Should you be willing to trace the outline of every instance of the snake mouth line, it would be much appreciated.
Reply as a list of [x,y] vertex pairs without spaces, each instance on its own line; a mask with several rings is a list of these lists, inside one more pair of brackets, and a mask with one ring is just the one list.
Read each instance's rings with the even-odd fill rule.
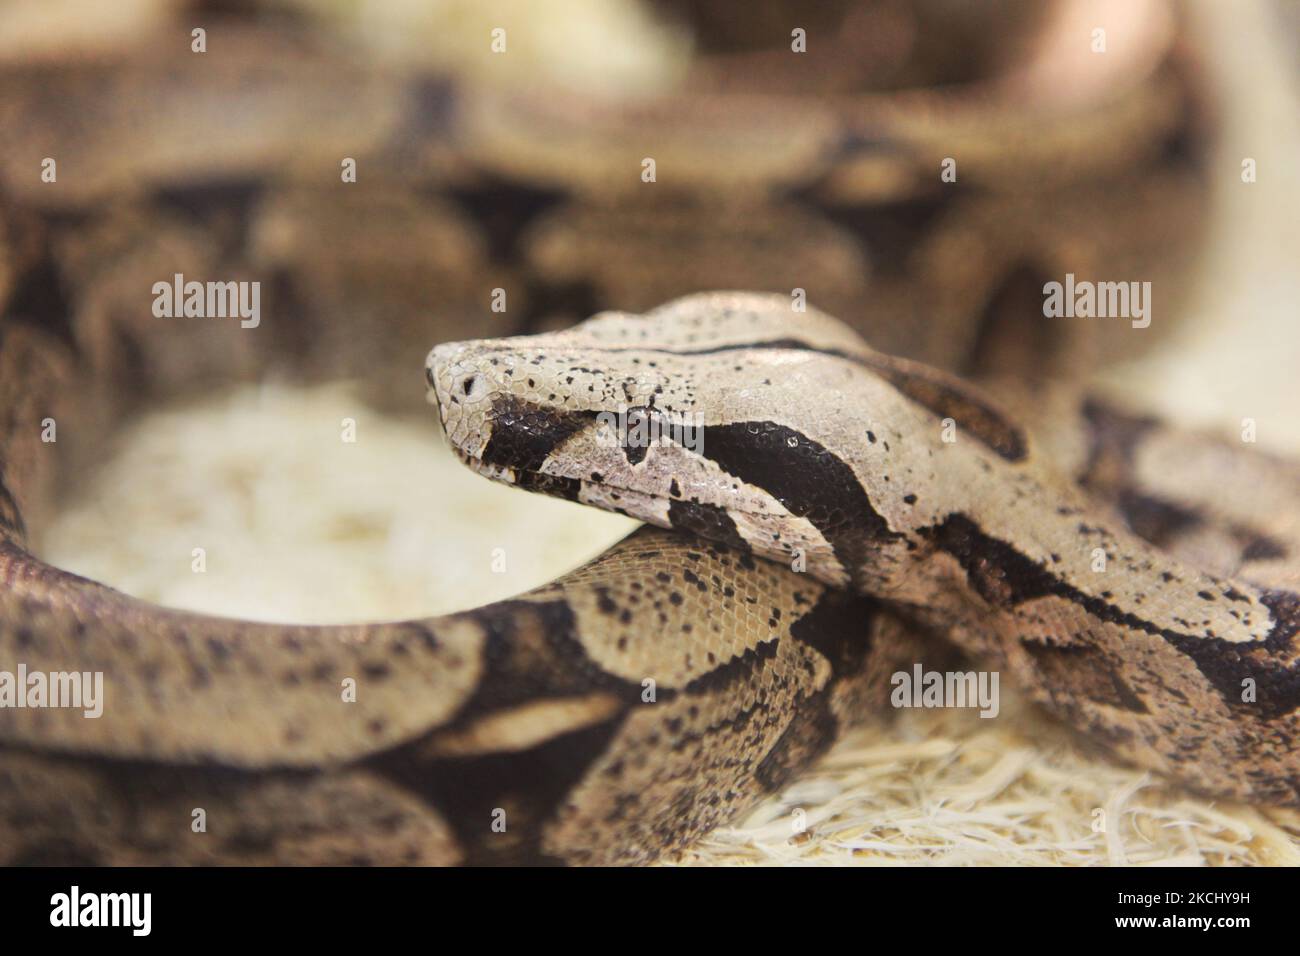
[[[675,506],[696,506],[722,509],[718,506],[706,505],[696,499],[680,498],[589,478],[577,478],[551,474],[534,469],[492,464],[459,448],[454,448],[454,452],[461,462],[476,473],[493,481],[531,492],[538,492],[594,506],[653,524],[664,523],[617,506],[621,495],[632,501],[648,502],[669,509]],[[794,516],[793,512],[762,511],[746,508],[728,506],[725,510],[730,513],[758,520]],[[583,486],[600,488],[611,501],[607,503],[584,501],[579,497]]]
[[551,474],[535,469],[489,463],[479,456],[474,455],[455,447],[454,452],[461,462],[476,473],[491,480],[525,490],[545,493],[579,502],[579,493],[583,486],[594,487],[613,495],[620,495],[658,503],[674,501],[671,497],[590,478],[578,478]]

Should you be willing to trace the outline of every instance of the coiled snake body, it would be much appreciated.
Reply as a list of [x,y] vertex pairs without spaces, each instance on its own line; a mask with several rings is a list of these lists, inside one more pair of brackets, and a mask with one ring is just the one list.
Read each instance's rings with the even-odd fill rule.
[[[4,711],[2,846],[21,848],[11,859],[476,862],[511,860],[636,863],[682,846],[788,778],[859,714],[882,707],[891,671],[933,653],[915,635],[939,631],[982,662],[1007,670],[1036,699],[1123,755],[1211,793],[1282,803],[1297,800],[1295,632],[1300,623],[1287,529],[1258,529],[1213,501],[1223,467],[1207,470],[1206,487],[1161,488],[1161,455],[1228,456],[1271,506],[1284,507],[1297,489],[1288,465],[1091,406],[1084,413],[1076,477],[1095,492],[1090,497],[1042,460],[1029,433],[972,389],[938,371],[871,352],[845,326],[812,312],[795,317],[786,298],[720,293],[683,299],[646,316],[602,315],[568,332],[436,347],[428,371],[445,429],[466,463],[498,480],[624,512],[682,533],[643,529],[586,567],[521,598],[442,618],[381,625],[315,628],[256,625],[161,610],[43,565],[12,543],[4,545],[1,650],[34,670],[102,670],[116,702],[96,721],[67,710]],[[1220,574],[1198,571],[1177,554],[1206,551],[1205,537],[1147,525],[1159,549],[1135,536],[1100,501],[1115,501],[1136,526],[1154,510],[1193,512],[1201,498],[1200,532],[1219,530]],[[641,446],[609,440],[603,411],[657,417],[701,413],[698,441]],[[184,823],[196,806],[221,826],[191,834]],[[361,688],[354,703],[340,704],[339,682],[351,677]],[[806,559],[806,573],[753,557]]]
[[[778,561],[805,560],[808,574],[835,588],[851,588],[948,635],[970,654],[1006,669],[1038,700],[1137,762],[1186,778],[1207,791],[1260,800],[1294,801],[1300,793],[1295,737],[1300,680],[1296,662],[1300,606],[1281,546],[1260,539],[1223,559],[1222,574],[1209,574],[1135,536],[1045,463],[1027,431],[977,392],[934,369],[873,353],[846,327],[821,315],[791,316],[788,301],[722,294],[685,299],[644,316],[600,316],[564,334],[438,347],[430,358],[431,375],[446,430],[465,461],[485,475],[701,535]],[[702,418],[694,441],[613,441],[610,412],[637,416]]]
[[[543,95],[481,96],[445,83],[360,70],[354,60],[255,30],[207,62],[165,42],[134,52],[122,73],[92,59],[66,70],[6,68],[0,120],[25,134],[0,144],[4,194],[19,200],[0,223],[0,670],[103,672],[107,698],[101,719],[62,709],[0,709],[0,862],[341,863],[645,862],[686,845],[791,777],[857,716],[881,708],[894,670],[944,658],[943,636],[1121,754],[1216,794],[1295,802],[1295,528],[1260,518],[1300,513],[1291,466],[1056,392],[1017,405],[1013,416],[949,376],[868,350],[851,330],[790,301],[727,295],[684,299],[647,316],[605,315],[566,333],[437,348],[429,372],[448,435],[470,464],[498,479],[633,514],[654,524],[552,584],[509,601],[435,619],[337,627],[271,626],[164,610],[48,566],[29,552],[57,478],[56,453],[84,466],[100,452],[92,437],[138,405],[137,394],[263,375],[285,354],[315,375],[360,371],[381,384],[435,339],[514,334],[611,305],[639,309],[691,289],[726,283],[773,290],[805,285],[880,346],[985,373],[1030,342],[1017,367],[1080,352],[1074,326],[1049,342],[1018,296],[1067,271],[1113,277],[1172,273],[1196,217],[1195,120],[1164,3],[1133,4],[1132,44],[1085,62],[1056,54],[962,88],[811,99],[674,97],[636,114]],[[268,318],[253,336],[215,324],[159,326],[143,290],[171,275],[263,279]],[[630,410],[645,420],[702,414],[699,446],[610,444],[598,413]],[[660,149],[661,178],[650,201],[635,193],[644,134]],[[940,185],[933,173],[949,150],[960,155],[961,184]],[[360,156],[361,179],[338,191],[339,155]],[[227,110],[252,77],[260,93],[232,126]],[[57,186],[31,174],[49,152],[62,164]],[[44,418],[57,419],[65,452],[40,440]],[[496,287],[510,295],[508,314],[485,307]],[[1075,74],[1090,78],[1092,98],[1069,95]],[[1045,32],[1044,47],[1073,41],[1065,28]],[[1199,460],[1173,481],[1167,462]],[[1223,475],[1252,496],[1222,495]]]

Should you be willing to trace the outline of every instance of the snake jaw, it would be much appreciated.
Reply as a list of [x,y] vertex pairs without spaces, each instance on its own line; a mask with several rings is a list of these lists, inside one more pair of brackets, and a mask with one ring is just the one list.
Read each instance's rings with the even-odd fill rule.
[[497,465],[486,462],[481,458],[469,454],[460,449],[453,446],[453,452],[459,461],[473,472],[492,481],[517,487],[519,483],[519,472],[515,469],[507,466]]

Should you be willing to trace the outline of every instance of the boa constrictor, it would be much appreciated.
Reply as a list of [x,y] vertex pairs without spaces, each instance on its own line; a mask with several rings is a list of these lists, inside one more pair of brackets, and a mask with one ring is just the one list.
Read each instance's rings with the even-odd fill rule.
[[[750,541],[699,501],[673,508],[701,537],[644,529],[585,567],[516,600],[429,620],[337,627],[280,627],[163,610],[48,566],[31,553],[61,477],[99,460],[102,434],[150,399],[294,367],[312,376],[356,374],[386,403],[428,341],[539,330],[606,307],[645,308],[686,291],[722,284],[785,291],[800,285],[886,349],[980,372],[1077,363],[1083,350],[1129,351],[1147,337],[1099,346],[1080,324],[1046,337],[1020,299],[1067,271],[1104,278],[1177,275],[1199,223],[1201,112],[1168,3],[1112,4],[1127,20],[1106,57],[1071,55],[1091,5],[1063,0],[1005,57],[996,43],[975,71],[950,69],[974,48],[962,31],[883,84],[858,75],[863,36],[891,36],[866,19],[793,69],[782,49],[701,55],[689,90],[630,108],[548,90],[495,90],[418,70],[370,69],[331,41],[241,18],[207,23],[217,55],[195,58],[185,16],[126,49],[0,64],[0,193],[0,670],[103,672],[108,702],[96,721],[59,709],[0,709],[0,862],[643,862],[685,845],[787,779],[858,714],[878,708],[889,673],[947,652],[921,636],[931,626],[973,647],[970,601],[919,615],[884,542],[848,544],[856,574],[880,573],[881,599],[817,582],[849,583],[801,517],[813,575],[754,558]],[[1047,432],[1053,460],[1170,555],[1227,561],[1286,553],[1286,534],[1263,534],[1258,514],[1232,511],[1207,485],[1168,487],[1160,455],[1202,454],[1213,477],[1230,461],[1271,514],[1292,514],[1285,468],[1094,407]],[[144,290],[172,275],[262,281],[267,321],[247,335],[215,323],[158,325]],[[1072,663],[1091,652],[1044,638],[1039,668],[1105,675]],[[1268,769],[1250,785],[1216,791],[1288,799]],[[539,479],[516,461],[518,482],[573,492],[561,474]],[[647,148],[661,161],[654,185],[636,177]],[[360,179],[340,189],[339,156],[357,159]],[[1100,678],[1086,701],[1129,699]],[[925,544],[887,513],[876,528]],[[936,175],[947,155],[960,157],[956,183]],[[57,183],[36,175],[45,156],[59,158]],[[40,441],[45,418],[58,420],[58,445]],[[960,445],[979,427],[954,411]],[[509,293],[509,311],[489,308],[496,287]],[[342,681],[355,681],[356,702],[342,703]],[[878,5],[905,20],[913,4]],[[943,40],[933,21],[913,35]],[[946,20],[944,4],[913,5]],[[1112,734],[1142,731],[1111,719]]]
[[[884,707],[890,674],[917,661],[944,666],[935,632],[1012,676],[1040,702],[1123,755],[1210,793],[1288,803],[1297,800],[1294,551],[1300,533],[1268,518],[1292,512],[1299,488],[1289,464],[1087,403],[1072,417],[1052,407],[1045,459],[1027,432],[974,390],[943,373],[868,350],[847,327],[815,313],[793,315],[785,298],[720,293],[683,299],[646,316],[604,314],[568,332],[435,347],[428,372],[448,437],[468,464],[498,480],[628,513],[676,531],[644,528],[591,563],[528,595],[429,620],[339,627],[266,626],[160,609],[44,565],[22,549],[12,509],[0,558],[0,654],[35,671],[103,671],[111,698],[97,721],[65,709],[0,710],[0,841],[8,862],[644,862],[682,847],[788,779],[853,719]],[[610,442],[600,411],[655,417],[702,414],[697,441],[642,446]],[[1221,495],[1224,477],[1254,492],[1249,501]],[[806,557],[806,572],[764,558],[788,562],[795,548]],[[36,352],[6,355],[41,372]],[[340,683],[356,684],[355,702],[341,702]],[[207,832],[188,826],[201,808]]]
[[[490,478],[622,513],[717,541],[738,551],[793,564],[830,587],[850,589],[950,638],[966,652],[1007,672],[1039,702],[1135,762],[1178,777],[1207,792],[1256,800],[1295,802],[1300,795],[1300,596],[1291,548],[1263,529],[1218,556],[1213,572],[1147,542],[1063,476],[1036,448],[1028,430],[971,387],[932,368],[873,352],[845,325],[820,314],[793,315],[788,300],[743,293],[684,298],[645,315],[607,313],[562,333],[439,346],[429,356],[429,375],[446,433],[463,462]],[[608,613],[634,627],[683,588],[671,577],[639,603],[610,602]],[[1296,474],[1268,460],[1252,463],[1288,501],[1300,490]],[[687,563],[680,576],[703,593],[728,594],[740,573],[703,577]],[[1094,423],[1116,443],[1124,420],[1093,407]],[[700,653],[688,645],[681,650],[685,667]],[[1140,517],[1141,498],[1128,497],[1128,508]]]

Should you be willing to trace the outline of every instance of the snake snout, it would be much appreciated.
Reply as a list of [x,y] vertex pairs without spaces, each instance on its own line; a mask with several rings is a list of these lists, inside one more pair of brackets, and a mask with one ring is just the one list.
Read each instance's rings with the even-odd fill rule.
[[473,457],[480,454],[491,428],[486,416],[491,404],[487,399],[500,388],[492,373],[494,366],[479,342],[456,342],[438,345],[431,350],[426,360],[426,378],[430,388],[427,396],[430,402],[437,405],[441,427],[448,442],[459,454]]
[[433,348],[426,361],[426,378],[433,391],[431,398],[437,402],[444,422],[451,407],[466,404],[472,404],[482,399],[490,389],[487,377],[478,371],[474,359],[476,351],[469,343],[446,343]]

